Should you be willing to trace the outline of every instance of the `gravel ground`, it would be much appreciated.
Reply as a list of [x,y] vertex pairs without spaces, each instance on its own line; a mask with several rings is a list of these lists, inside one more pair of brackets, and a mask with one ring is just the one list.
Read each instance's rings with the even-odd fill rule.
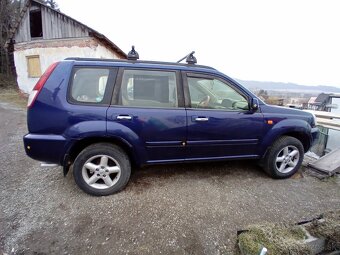
[[1,166],[0,191],[1,208],[0,215],[0,254],[162,254],[235,254],[236,231],[246,228],[248,224],[270,222],[296,222],[312,218],[326,211],[340,208],[340,185],[339,178],[333,178],[323,181],[307,175],[302,178],[293,178],[286,180],[273,180],[266,176],[252,161],[158,166],[135,170],[126,189],[118,194],[106,197],[93,197],[86,194],[76,187],[71,173],[64,179],[61,168],[42,169],[39,164],[26,156],[23,148],[22,137],[26,132],[26,112],[22,108],[0,101],[0,162]]

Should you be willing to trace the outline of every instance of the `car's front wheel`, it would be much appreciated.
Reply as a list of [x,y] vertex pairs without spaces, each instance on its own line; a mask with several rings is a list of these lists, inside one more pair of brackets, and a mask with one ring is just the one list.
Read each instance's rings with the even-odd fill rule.
[[123,189],[126,185],[130,177],[131,169],[129,158],[123,150],[117,146],[106,143],[97,143],[89,146],[82,151],[77,157],[74,162],[73,169],[73,173],[75,181],[80,188],[87,193],[92,195],[99,196],[109,195],[117,192]]
[[264,170],[271,176],[274,178],[279,179],[287,178],[293,175],[297,172],[301,165],[303,159],[304,153],[304,149],[302,143],[297,139],[293,137],[287,136],[283,136],[276,140],[267,153],[266,157],[264,158],[263,165]]

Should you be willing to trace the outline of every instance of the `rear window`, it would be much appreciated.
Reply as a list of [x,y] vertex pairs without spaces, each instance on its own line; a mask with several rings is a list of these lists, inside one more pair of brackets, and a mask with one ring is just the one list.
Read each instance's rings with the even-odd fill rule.
[[160,71],[134,70],[125,70],[123,74],[122,83],[120,88],[119,97],[119,104],[124,106],[139,107],[173,108],[178,106],[177,91],[176,76],[176,72]]
[[71,85],[70,96],[73,101],[81,103],[99,103],[97,104],[103,103],[105,94],[107,87],[108,79],[110,71],[109,69],[93,68],[77,68],[73,73],[72,81]]

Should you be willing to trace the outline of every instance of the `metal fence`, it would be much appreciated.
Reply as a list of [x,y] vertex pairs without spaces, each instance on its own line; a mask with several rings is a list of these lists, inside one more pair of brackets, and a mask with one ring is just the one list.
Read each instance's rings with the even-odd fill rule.
[[325,127],[321,126],[318,126],[320,133],[319,131],[319,136],[315,144],[310,150],[312,152],[321,157],[322,156],[327,153],[327,152],[326,148],[329,136],[328,133],[329,129]]

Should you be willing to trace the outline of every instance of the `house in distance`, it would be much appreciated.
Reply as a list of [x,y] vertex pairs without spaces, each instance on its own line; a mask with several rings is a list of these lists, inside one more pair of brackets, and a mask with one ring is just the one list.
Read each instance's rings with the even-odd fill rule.
[[23,8],[18,22],[10,37],[8,49],[12,49],[18,85],[20,90],[26,93],[30,92],[42,74],[50,64],[68,57],[78,57],[97,58],[126,59],[126,54],[104,35],[66,15],[61,12],[39,2],[34,0],[27,0]]

